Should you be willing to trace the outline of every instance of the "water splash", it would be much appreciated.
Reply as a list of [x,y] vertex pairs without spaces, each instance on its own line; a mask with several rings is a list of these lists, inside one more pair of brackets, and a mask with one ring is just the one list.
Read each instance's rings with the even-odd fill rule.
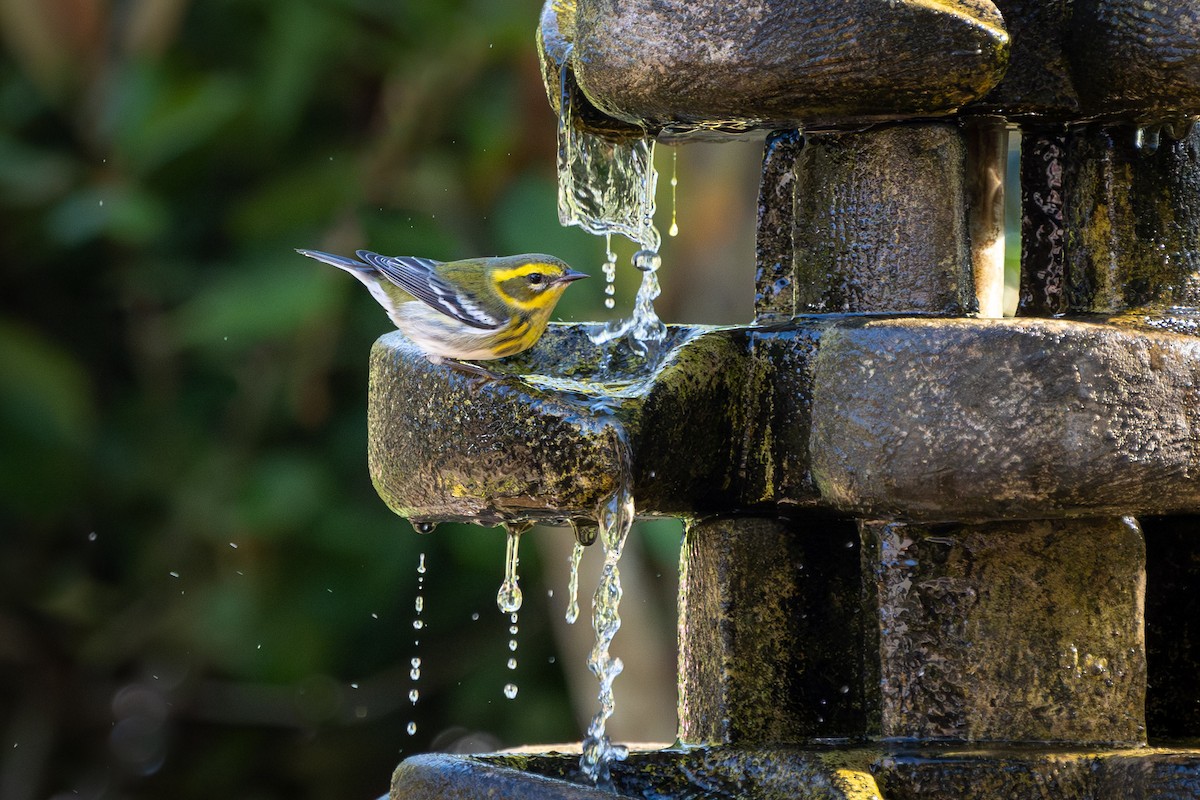
[[[653,225],[654,198],[657,176],[653,163],[654,141],[648,138],[615,141],[593,134],[571,124],[573,99],[568,80],[571,71],[563,62],[561,70],[557,165],[558,169],[558,206],[560,223],[565,226],[578,226],[595,235],[623,234],[632,241],[658,250],[658,234]],[[569,57],[569,48],[563,58]]]
[[631,461],[629,444],[624,428],[614,420],[609,420],[609,429],[612,433],[618,462],[618,486],[611,496],[604,501],[598,511],[600,537],[604,550],[604,561],[598,586],[593,599],[592,622],[596,639],[588,659],[589,670],[600,680],[600,708],[591,720],[583,743],[580,764],[581,772],[594,783],[606,786],[611,783],[610,765],[613,760],[623,760],[628,752],[625,747],[613,744],[606,733],[606,722],[615,710],[612,682],[624,670],[622,661],[610,654],[611,643],[620,627],[619,605],[622,595],[618,565],[635,513],[634,501],[631,489]]
[[[639,245],[642,250],[656,255],[661,245],[660,235],[654,224],[655,200],[658,176],[654,164],[655,141],[648,137],[633,140],[615,141],[593,134],[571,124],[573,99],[568,76],[571,72],[565,63],[571,52],[568,47],[559,66],[561,77],[558,129],[558,206],[560,223],[565,226],[578,226],[593,234],[608,237],[617,232]],[[598,344],[628,337],[638,351],[645,352],[649,343],[662,342],[666,329],[653,310],[652,301],[659,293],[657,277],[651,271],[645,271],[632,318],[608,326],[592,338]],[[611,238],[606,238],[606,306],[611,309],[616,260],[611,248]]]
[[497,595],[497,604],[500,610],[505,613],[514,613],[520,609],[523,601],[523,597],[519,585],[519,576],[517,571],[519,564],[519,554],[518,550],[520,534],[528,529],[528,525],[513,525],[505,525],[507,535],[505,567],[505,576]]
[[585,546],[578,540],[574,543],[570,559],[570,570],[568,586],[568,604],[565,619],[568,624],[573,624],[577,621],[579,614],[578,592],[580,563]]

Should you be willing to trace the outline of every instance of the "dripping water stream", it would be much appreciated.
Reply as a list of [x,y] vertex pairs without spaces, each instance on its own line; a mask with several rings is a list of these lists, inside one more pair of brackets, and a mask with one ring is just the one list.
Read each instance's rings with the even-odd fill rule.
[[[660,291],[656,272],[662,262],[658,254],[662,239],[654,223],[655,199],[658,176],[654,164],[655,141],[648,137],[630,141],[613,141],[572,126],[572,93],[568,82],[569,68],[560,63],[561,78],[558,129],[558,206],[560,223],[565,226],[577,226],[593,234],[606,237],[604,272],[606,277],[606,307],[611,308],[616,257],[611,246],[611,234],[620,233],[641,247],[633,257],[634,265],[644,273],[630,319],[611,323],[592,338],[598,344],[626,338],[641,353],[665,338],[665,327],[654,312],[653,301]],[[569,47],[563,57],[565,63],[570,53]]]
[[618,564],[635,515],[635,507],[632,492],[631,452],[625,428],[616,420],[609,417],[606,421],[612,437],[618,469],[616,490],[599,506],[597,517],[600,540],[604,549],[604,559],[599,582],[593,599],[592,622],[596,638],[588,660],[588,668],[599,680],[599,709],[593,716],[582,744],[580,767],[584,775],[596,785],[607,786],[611,783],[610,766],[613,761],[625,759],[627,748],[612,743],[606,732],[607,721],[616,709],[612,683],[624,668],[620,658],[612,656],[610,651],[613,640],[621,624],[619,606],[622,594]]

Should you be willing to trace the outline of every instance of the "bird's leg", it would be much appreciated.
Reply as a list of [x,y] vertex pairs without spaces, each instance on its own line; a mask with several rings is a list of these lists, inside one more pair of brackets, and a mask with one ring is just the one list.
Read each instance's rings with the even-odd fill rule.
[[437,365],[444,365],[473,377],[489,380],[496,380],[500,377],[483,367],[475,364],[441,356],[427,354],[426,356],[430,363]]

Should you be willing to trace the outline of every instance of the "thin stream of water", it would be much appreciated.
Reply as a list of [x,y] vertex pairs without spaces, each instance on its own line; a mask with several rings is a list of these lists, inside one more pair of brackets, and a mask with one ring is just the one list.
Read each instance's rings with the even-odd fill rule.
[[625,430],[615,419],[609,419],[608,424],[613,436],[619,469],[617,490],[601,505],[598,514],[600,539],[604,548],[604,561],[599,582],[593,599],[592,622],[596,638],[588,659],[588,668],[600,681],[599,701],[601,706],[590,722],[582,747],[580,767],[584,775],[597,785],[607,786],[611,783],[610,765],[613,760],[623,760],[627,754],[627,748],[612,743],[606,732],[606,722],[615,710],[613,682],[623,669],[623,662],[610,654],[611,644],[621,624],[619,606],[622,594],[618,564],[635,515],[635,507],[631,489],[632,478],[630,448]]

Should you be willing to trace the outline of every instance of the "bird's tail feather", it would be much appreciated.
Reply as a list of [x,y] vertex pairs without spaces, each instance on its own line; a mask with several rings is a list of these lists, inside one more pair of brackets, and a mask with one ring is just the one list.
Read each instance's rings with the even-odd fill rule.
[[353,259],[320,251],[301,249],[295,251],[303,255],[353,273],[374,273],[374,268],[369,265]]

